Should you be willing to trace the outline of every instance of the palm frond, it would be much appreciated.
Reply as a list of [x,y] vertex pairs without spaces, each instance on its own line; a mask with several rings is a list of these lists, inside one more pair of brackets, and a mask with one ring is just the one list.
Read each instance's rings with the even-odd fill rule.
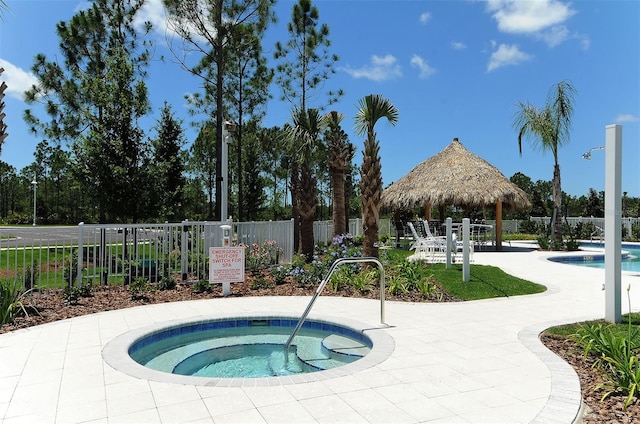
[[309,109],[303,110],[295,107],[292,112],[292,125],[286,131],[286,137],[289,143],[290,150],[300,155],[299,160],[304,162],[304,158],[312,154],[312,152],[317,146],[319,142],[319,136],[326,126],[327,122],[324,116],[321,115],[318,109]]
[[359,107],[355,119],[355,130],[358,135],[363,135],[372,131],[377,121],[382,118],[386,118],[392,126],[395,126],[398,120],[399,114],[398,110],[390,101],[379,94],[365,96],[359,100]]
[[557,145],[561,145],[568,141],[573,112],[573,107],[576,91],[570,82],[564,80],[554,86],[549,94],[547,102],[547,107],[552,113],[552,118],[556,132],[555,136],[557,140]]

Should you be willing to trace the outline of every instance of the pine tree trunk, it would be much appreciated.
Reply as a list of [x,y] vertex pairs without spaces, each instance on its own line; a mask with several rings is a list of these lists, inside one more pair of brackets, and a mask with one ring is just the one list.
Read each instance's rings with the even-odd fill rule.
[[333,237],[343,234],[344,229],[346,225],[345,223],[346,219],[345,214],[345,185],[344,168],[337,167],[332,174],[333,207]]
[[301,253],[304,255],[307,262],[312,262],[314,250],[315,245],[313,231],[313,225],[316,217],[317,201],[317,193],[316,182],[308,163],[301,164],[300,180],[299,205],[300,227],[300,241]]
[[300,246],[300,225],[299,202],[300,183],[298,163],[293,161],[291,165],[290,186],[292,211],[294,224],[294,251],[298,253]]

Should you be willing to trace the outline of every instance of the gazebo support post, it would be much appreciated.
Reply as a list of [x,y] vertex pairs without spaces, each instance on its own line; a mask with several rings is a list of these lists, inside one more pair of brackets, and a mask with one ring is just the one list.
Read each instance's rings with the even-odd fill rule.
[[496,224],[495,233],[496,247],[496,251],[502,251],[502,202],[498,201],[496,204]]
[[425,207],[424,218],[428,223],[430,223],[431,209],[431,204],[429,203],[425,203]]

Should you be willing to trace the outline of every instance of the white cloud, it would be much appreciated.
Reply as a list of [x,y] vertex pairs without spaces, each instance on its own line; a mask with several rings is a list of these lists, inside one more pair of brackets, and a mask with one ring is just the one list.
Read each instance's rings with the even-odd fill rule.
[[[135,17],[134,24],[135,28],[141,33],[144,29],[145,22],[150,22],[152,25],[152,30],[158,37],[162,43],[170,43],[172,38],[181,39],[176,30],[178,23],[168,17],[162,0],[146,0],[143,6]],[[186,27],[189,29],[191,37],[195,42],[202,44],[207,44],[206,39],[195,30],[192,25],[186,23]],[[206,14],[207,6],[206,1],[199,0],[198,5],[200,15]],[[212,27],[207,27],[208,31],[212,34],[215,34],[215,29]]]
[[421,24],[425,24],[429,21],[431,20],[431,13],[429,12],[424,12],[420,15],[419,20]]
[[464,43],[460,42],[453,41],[452,43],[451,41],[451,47],[455,50],[461,50],[466,49],[467,46]]
[[432,75],[436,72],[435,68],[431,67],[424,59],[419,56],[414,54],[410,61],[411,65],[418,68],[420,72],[419,73],[419,78],[423,79],[427,78]]
[[167,19],[165,9],[161,0],[147,0],[141,9],[135,17],[134,25],[137,30],[142,30],[145,22],[150,22],[153,26],[153,30],[159,34],[164,35],[164,32],[167,26]]
[[547,31],[539,34],[538,36],[546,42],[550,47],[554,47],[560,44],[569,38],[569,30],[563,25],[559,25],[551,28]]
[[637,116],[630,114],[621,114],[616,117],[615,120],[616,123],[628,123],[639,122],[640,118]]
[[487,9],[492,15],[493,19],[497,22],[499,30],[506,33],[531,35],[546,42],[550,47],[554,47],[569,39],[569,31],[563,23],[577,13],[570,4],[556,0],[487,0]]
[[383,57],[375,55],[372,56],[370,64],[356,69],[347,67],[343,69],[350,75],[355,78],[364,78],[376,81],[382,81],[396,78],[402,76],[401,67],[396,62],[396,58],[389,54]]
[[579,40],[580,43],[583,50],[587,51],[590,47],[591,40],[590,39],[587,35],[577,33],[573,35],[573,38]]
[[74,9],[74,14],[75,14],[81,11],[85,11],[91,9],[92,5],[91,2],[87,1],[80,1],[82,2],[78,3]]
[[492,54],[488,66],[487,71],[490,72],[500,67],[510,65],[516,65],[524,61],[530,60],[534,57],[519,50],[518,46],[514,45],[500,44],[497,49]]
[[2,80],[6,82],[7,86],[5,94],[13,98],[23,101],[25,100],[24,96],[24,92],[31,88],[34,85],[38,84],[37,78],[30,72],[25,71],[9,62],[3,59],[0,59],[0,67],[4,68],[4,71],[0,77]]
[[577,12],[570,7],[570,3],[566,3],[555,0],[539,0],[535,1],[509,0],[488,0],[487,5],[488,12],[493,12],[493,18],[498,22],[498,30],[509,33],[535,33],[562,23],[567,20]]

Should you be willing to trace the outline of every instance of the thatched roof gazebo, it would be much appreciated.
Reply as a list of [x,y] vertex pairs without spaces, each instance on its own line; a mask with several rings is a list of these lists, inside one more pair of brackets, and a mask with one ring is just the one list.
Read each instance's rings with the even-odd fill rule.
[[501,250],[502,235],[502,206],[511,209],[528,209],[531,204],[525,192],[511,182],[496,168],[480,157],[468,151],[455,137],[452,143],[439,153],[417,165],[406,175],[385,189],[382,194],[381,205],[393,207],[397,209],[414,207],[424,205],[427,210],[425,217],[429,218],[429,211],[432,206],[443,208],[448,205],[475,207],[496,206],[496,249]]

